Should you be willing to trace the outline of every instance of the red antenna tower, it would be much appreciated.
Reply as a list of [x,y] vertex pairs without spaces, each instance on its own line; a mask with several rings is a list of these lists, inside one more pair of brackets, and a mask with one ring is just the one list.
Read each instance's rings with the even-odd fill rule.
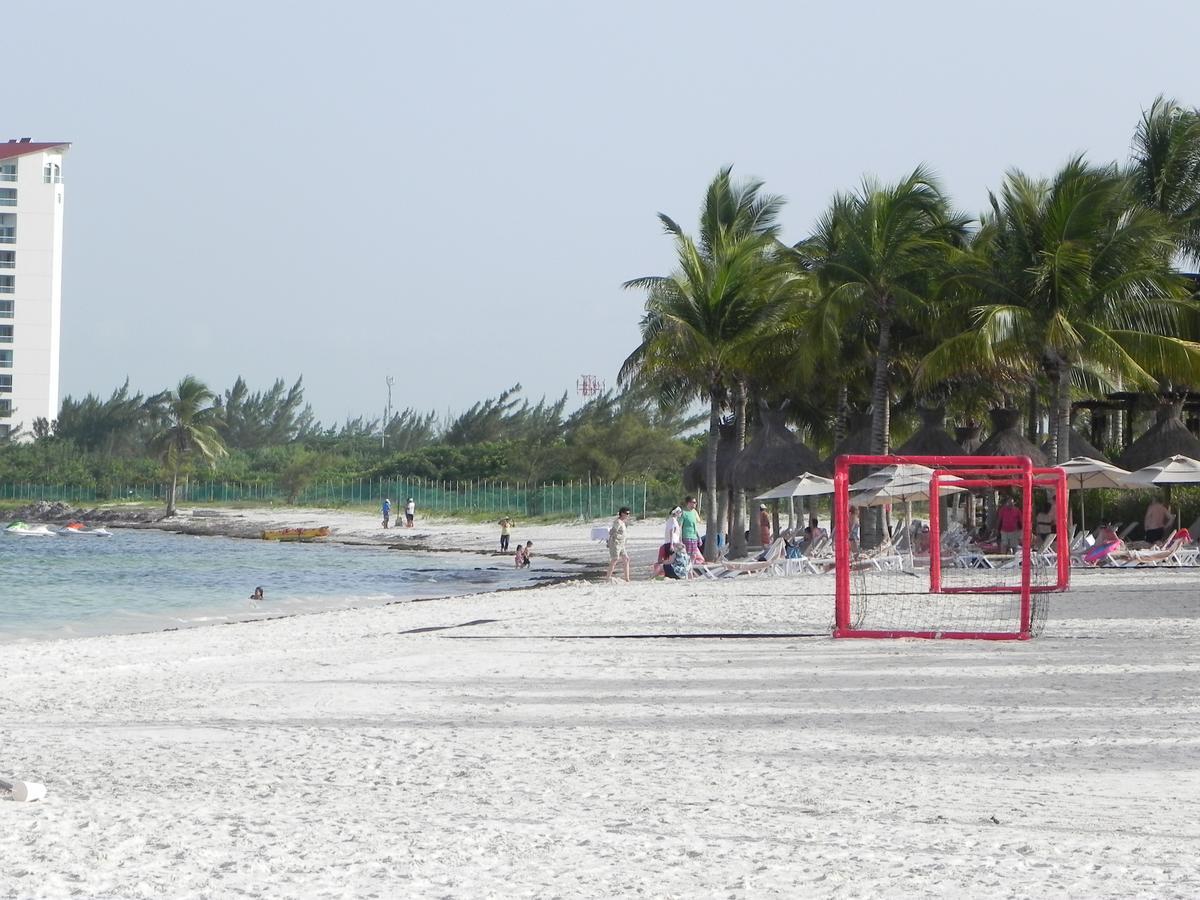
[[580,395],[586,398],[603,392],[605,388],[605,383],[594,375],[581,375],[577,382],[577,390]]

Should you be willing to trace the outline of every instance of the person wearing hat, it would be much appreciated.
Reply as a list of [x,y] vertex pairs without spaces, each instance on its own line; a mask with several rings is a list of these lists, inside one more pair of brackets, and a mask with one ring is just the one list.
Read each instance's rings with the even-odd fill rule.
[[671,545],[681,543],[681,527],[680,518],[682,514],[682,507],[676,506],[671,510],[666,521],[664,531],[664,544]]
[[671,577],[666,570],[674,556],[676,546],[682,544],[681,522],[682,508],[676,505],[670,512],[666,520],[664,528],[664,541],[660,546],[656,563],[652,568],[656,574],[662,574]]
[[761,545],[765,547],[771,543],[772,525],[771,518],[766,504],[760,504],[758,518]]

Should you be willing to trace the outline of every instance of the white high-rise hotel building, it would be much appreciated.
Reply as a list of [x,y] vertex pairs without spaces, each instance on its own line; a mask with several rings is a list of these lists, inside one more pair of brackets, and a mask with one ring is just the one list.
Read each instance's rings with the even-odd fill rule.
[[69,143],[36,143],[27,138],[0,143],[0,436],[22,428],[29,429],[37,417],[53,420],[58,413],[64,192],[62,166]]

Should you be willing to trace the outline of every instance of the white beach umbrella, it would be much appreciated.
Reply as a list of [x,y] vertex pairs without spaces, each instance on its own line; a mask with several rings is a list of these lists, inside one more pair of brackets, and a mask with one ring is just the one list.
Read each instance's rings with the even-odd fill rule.
[[1186,456],[1175,455],[1129,474],[1125,481],[1125,486],[1133,488],[1177,484],[1193,484],[1200,483],[1200,461]]
[[[1113,464],[1092,458],[1079,456],[1055,466],[1066,474],[1069,489],[1077,490],[1107,488],[1123,489],[1128,487],[1129,472]],[[1080,502],[1080,527],[1086,531],[1082,496]]]
[[[912,501],[917,500],[929,500],[930,483],[934,470],[928,467],[914,464],[898,464],[885,467],[850,486],[851,495],[850,504],[857,507],[865,507],[889,504],[895,501],[902,501],[905,506],[905,529],[912,528]],[[943,496],[950,493],[965,490],[943,482],[939,487],[939,493]],[[912,538],[907,541],[909,567],[912,568]],[[945,482],[962,480],[952,475],[943,475]]]
[[795,497],[812,496],[833,493],[834,487],[833,480],[804,471],[800,476],[783,483],[756,497],[760,501],[776,499],[785,499],[789,501],[787,508],[789,530],[795,526],[794,519],[795,511],[794,507]]
[[1068,487],[1078,490],[1097,488],[1125,488],[1131,473],[1113,464],[1087,457],[1076,457],[1053,467],[1063,471],[1067,475]]
[[797,477],[774,487],[768,491],[755,497],[756,500],[786,499],[794,497],[819,495],[834,493],[834,483],[832,479],[806,472]]
[[1125,483],[1127,487],[1136,488],[1163,486],[1167,493],[1167,505],[1170,506],[1170,486],[1174,484],[1200,484],[1200,461],[1190,457],[1179,455],[1174,455],[1130,474]]
[[[885,467],[851,485],[849,489],[852,494],[851,506],[872,506],[886,504],[896,500],[911,502],[915,500],[928,500],[930,483],[934,470],[924,466],[912,464],[898,464]],[[940,490],[941,495],[963,490],[947,483],[960,480],[957,476],[943,475]]]

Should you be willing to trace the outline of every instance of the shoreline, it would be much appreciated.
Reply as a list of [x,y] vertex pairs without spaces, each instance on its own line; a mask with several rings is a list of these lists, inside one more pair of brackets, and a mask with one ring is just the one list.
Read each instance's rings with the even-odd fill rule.
[[[498,526],[449,519],[419,519],[414,528],[382,528],[374,515],[360,512],[306,508],[253,507],[249,508],[217,507],[181,508],[175,517],[164,517],[160,508],[124,507],[72,508],[65,504],[40,502],[18,511],[25,521],[62,525],[73,519],[122,530],[155,531],[194,537],[222,537],[262,542],[263,530],[330,525],[331,534],[312,543],[336,544],[344,547],[399,551],[415,555],[444,553],[476,556],[504,568],[514,555],[498,551]],[[577,581],[585,583],[602,583],[608,556],[604,544],[589,541],[591,524],[571,523],[526,526],[522,531],[522,541],[534,539],[533,567],[528,572],[531,583],[425,597],[402,597],[377,603],[349,602],[329,608],[267,615],[231,614],[225,620],[168,625],[137,630],[116,630],[92,634],[48,635],[16,639],[13,644],[41,644],[122,636],[184,633],[216,626],[251,625],[295,618],[320,617],[350,611],[359,611],[544,589]],[[579,572],[537,574],[538,559],[580,567]],[[642,536],[647,567],[655,560],[658,544],[649,542],[648,534],[662,531],[657,523]]]

